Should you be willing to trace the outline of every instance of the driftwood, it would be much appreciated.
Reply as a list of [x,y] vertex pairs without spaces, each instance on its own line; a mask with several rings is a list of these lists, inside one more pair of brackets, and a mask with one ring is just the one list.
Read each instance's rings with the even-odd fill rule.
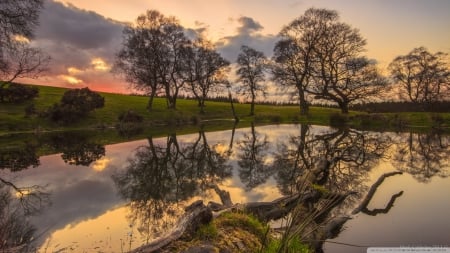
[[212,213],[211,209],[204,205],[202,200],[200,200],[195,202],[189,206],[185,210],[185,215],[180,219],[175,227],[172,232],[165,236],[157,239],[149,244],[143,246],[136,249],[131,252],[136,253],[146,253],[155,252],[170,244],[172,242],[181,238],[184,234],[191,233],[197,230],[200,225],[209,223],[212,219]]
[[[401,174],[403,172],[395,171],[381,175],[378,179],[370,188],[367,194],[358,207],[355,208],[351,213],[351,215],[355,215],[360,212],[370,215],[375,215],[381,213],[386,213],[393,207],[395,200],[403,194],[403,191],[393,195],[390,200],[386,208],[380,209],[368,210],[367,206],[368,206],[371,200],[374,196],[378,188],[384,181],[388,177]],[[330,221],[323,227],[322,232],[322,238],[316,239],[316,244],[315,246],[316,250],[321,249],[323,244],[327,239],[331,239],[337,236],[341,230],[343,226],[351,217],[350,214],[346,216],[339,216],[335,218]]]
[[371,200],[375,194],[379,186],[383,183],[386,178],[392,176],[400,174],[403,172],[395,171],[394,172],[386,173],[379,177],[377,181],[372,185],[368,192],[366,196],[357,208],[353,210],[352,215],[356,214],[360,212],[364,209],[368,210],[367,209],[367,207]]

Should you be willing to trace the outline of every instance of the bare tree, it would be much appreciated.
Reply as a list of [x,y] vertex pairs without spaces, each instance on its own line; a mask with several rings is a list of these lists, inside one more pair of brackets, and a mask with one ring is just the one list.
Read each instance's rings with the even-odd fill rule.
[[230,63],[223,58],[214,48],[210,42],[199,37],[192,45],[189,52],[189,56],[187,59],[188,72],[189,88],[197,99],[200,112],[204,114],[205,101],[209,92],[221,84],[227,84],[226,73]]
[[4,49],[3,60],[5,64],[3,67],[0,67],[0,78],[7,82],[4,83],[10,83],[17,78],[37,78],[44,72],[48,70],[48,64],[50,60],[50,57],[39,49],[30,47],[27,43],[19,42],[12,48]]
[[44,54],[41,50],[30,47],[29,41],[33,36],[33,30],[38,24],[39,12],[43,5],[43,0],[5,0],[0,2],[0,80],[6,81],[1,87],[17,78],[24,77],[36,78],[45,70],[50,59],[50,57]]
[[[339,60],[333,63],[332,62],[328,63],[330,68],[327,74],[316,77],[316,84],[310,89],[310,93],[315,94],[317,98],[329,100],[337,103],[343,113],[348,113],[349,104],[353,102],[358,102],[367,101],[380,95],[388,87],[388,82],[386,78],[382,76],[376,66],[376,62],[363,57],[348,58],[345,62],[338,63]],[[333,68],[337,68],[337,70],[333,70]]]
[[312,69],[313,68],[315,47],[318,45],[319,40],[323,37],[328,26],[338,18],[337,12],[332,10],[310,8],[301,16],[293,21],[282,29],[279,35],[282,39],[277,43],[274,49],[274,53],[272,71],[274,81],[285,87],[296,87],[299,100],[301,114],[306,115],[309,110],[309,104],[307,100],[306,91],[312,80],[311,75],[313,74]]
[[148,10],[145,14],[138,17],[135,25],[125,27],[124,32],[124,45],[117,55],[114,70],[124,75],[128,81],[134,84],[135,88],[146,91],[150,97],[148,108],[151,109],[153,99],[159,89],[163,90],[166,97],[168,108],[175,109],[178,95],[181,89],[187,80],[185,79],[187,50],[185,49],[191,44],[184,34],[183,28],[175,17],[167,17],[155,10]]
[[250,116],[254,115],[255,101],[258,93],[262,94],[265,98],[266,92],[266,88],[263,82],[265,81],[264,71],[266,64],[266,58],[263,53],[245,45],[241,47],[241,51],[238,57],[237,62],[239,67],[237,71],[238,79],[243,85],[241,86],[239,91],[243,95],[250,97],[251,101],[251,105]]
[[331,101],[337,103],[341,109],[342,113],[348,113],[348,107],[350,103],[357,101],[367,100],[375,95],[380,93],[388,84],[386,80],[380,73],[376,67],[376,62],[360,55],[365,49],[366,41],[360,34],[358,30],[345,23],[339,21],[339,16],[335,15],[326,25],[314,49],[314,55],[313,80],[312,85],[308,86],[307,92],[313,95],[317,98]]
[[401,94],[412,102],[417,103],[427,104],[448,99],[450,92],[450,71],[448,63],[444,60],[447,54],[441,52],[431,53],[424,47],[420,47],[414,49],[406,55],[398,56],[390,63],[389,68],[392,77],[403,92]]

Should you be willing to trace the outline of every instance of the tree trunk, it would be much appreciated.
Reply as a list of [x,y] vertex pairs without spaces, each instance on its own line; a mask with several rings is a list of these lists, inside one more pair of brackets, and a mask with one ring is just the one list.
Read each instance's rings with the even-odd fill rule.
[[167,107],[168,109],[172,109],[175,110],[176,108],[176,97],[174,96],[167,96]]
[[348,106],[348,102],[344,102],[346,101],[342,102],[339,102],[338,104],[340,108],[342,113],[344,114],[348,114],[349,110]]
[[305,95],[303,89],[299,89],[298,92],[299,98],[300,114],[303,115],[307,115],[309,112],[309,105],[305,97]]
[[148,111],[152,111],[153,102],[156,91],[152,90],[150,94],[149,99],[147,106],[147,109]]
[[239,119],[235,111],[235,108],[234,107],[232,95],[230,90],[228,90],[228,94],[231,106],[233,116],[235,120],[235,122],[239,122]]
[[203,114],[205,114],[205,110],[204,109],[205,105],[205,101],[203,98],[199,100],[200,113]]
[[254,116],[254,111],[255,105],[253,101],[252,101],[251,105],[250,112],[249,116]]

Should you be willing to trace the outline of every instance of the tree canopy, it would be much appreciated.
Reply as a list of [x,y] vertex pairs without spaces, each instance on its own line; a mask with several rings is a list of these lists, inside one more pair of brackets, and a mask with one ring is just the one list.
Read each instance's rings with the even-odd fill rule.
[[238,79],[241,85],[238,89],[240,94],[251,98],[251,104],[250,115],[254,115],[254,110],[256,98],[258,93],[264,96],[266,95],[265,76],[266,58],[263,52],[259,51],[247,46],[243,45],[237,59],[238,68],[237,71]]
[[390,63],[389,68],[391,75],[401,92],[399,94],[403,96],[401,97],[416,103],[427,104],[448,99],[450,94],[450,71],[448,63],[444,61],[447,54],[441,52],[433,53],[429,52],[425,47],[420,47],[414,49],[406,55],[402,55],[397,57]]
[[303,15],[293,21],[280,32],[281,39],[276,45],[274,51],[274,64],[272,69],[274,80],[285,86],[294,86],[297,90],[302,114],[308,114],[308,96],[333,102],[338,104],[343,113],[348,113],[348,107],[350,103],[367,99],[379,93],[387,85],[387,81],[379,72],[376,67],[376,62],[368,59],[360,54],[365,50],[366,41],[360,34],[358,30],[345,23],[340,21],[338,13],[331,10],[310,8]]

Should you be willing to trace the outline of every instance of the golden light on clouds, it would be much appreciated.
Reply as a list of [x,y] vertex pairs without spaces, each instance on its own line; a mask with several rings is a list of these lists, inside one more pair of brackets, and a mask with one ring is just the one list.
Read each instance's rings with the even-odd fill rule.
[[75,67],[69,67],[68,69],[67,67],[67,72],[71,75],[76,75],[82,73],[83,71]]
[[94,170],[99,172],[104,170],[106,167],[111,161],[112,160],[107,158],[104,158],[97,160],[92,167]]
[[83,80],[77,78],[72,76],[66,75],[59,75],[59,78],[62,79],[70,84],[76,85],[77,84],[83,83]]
[[94,58],[93,60],[92,58],[91,64],[94,68],[95,70],[104,71],[108,71],[110,68],[106,62],[103,59],[99,58]]

